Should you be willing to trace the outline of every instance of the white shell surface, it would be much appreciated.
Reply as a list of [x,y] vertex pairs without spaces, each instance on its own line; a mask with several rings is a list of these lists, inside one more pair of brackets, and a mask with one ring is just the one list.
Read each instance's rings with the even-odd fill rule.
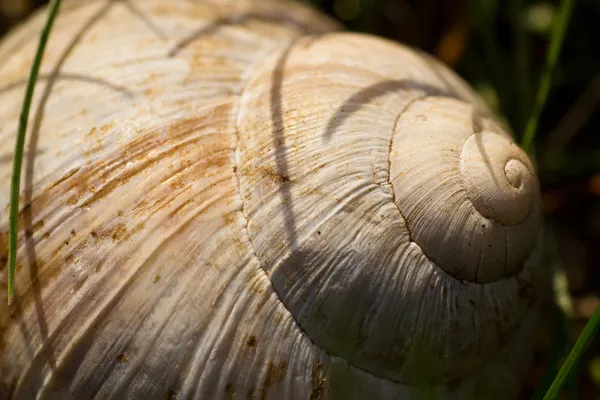
[[[241,172],[241,188],[251,241],[278,295],[307,335],[319,346],[356,367],[389,380],[417,385],[461,379],[475,372],[515,333],[533,302],[536,259],[529,259],[537,236],[538,215],[532,212],[531,223],[521,228],[526,254],[520,258],[516,274],[499,268],[495,259],[489,263],[481,251],[469,249],[467,243],[480,240],[486,252],[490,241],[477,227],[460,225],[460,217],[487,221],[469,201],[466,189],[450,185],[450,178],[461,181],[461,145],[472,133],[455,128],[452,121],[471,122],[472,114],[484,112],[465,102],[442,81],[435,81],[426,67],[386,70],[385,61],[411,59],[407,51],[381,41],[350,34],[333,35],[302,39],[288,52],[263,65],[244,92],[239,120]],[[485,284],[454,277],[449,265],[433,263],[427,249],[463,267],[460,257],[482,259],[480,278]],[[364,48],[386,56],[345,59],[335,52],[345,48]],[[498,125],[487,119],[481,124],[498,132],[506,142],[504,146],[528,163],[526,156],[513,145]],[[526,199],[537,205],[537,186],[529,163]],[[462,213],[451,201],[459,188],[470,209]],[[420,103],[434,103],[431,110],[420,111],[430,119],[424,126],[415,110]],[[425,226],[426,239],[414,228],[413,209],[426,211],[415,220]],[[446,224],[455,230],[444,243],[443,235]],[[458,154],[450,161],[443,156],[454,150]],[[483,198],[484,206],[497,200]],[[326,61],[318,59],[323,54],[331,55]],[[456,149],[448,145],[457,140]],[[485,162],[477,167],[487,169]]]
[[[537,220],[515,234],[516,264],[499,275],[479,268],[473,279],[461,280],[427,254],[426,243],[412,237],[411,216],[401,199],[406,156],[395,153],[407,133],[398,129],[415,108],[433,98],[468,111],[457,119],[486,111],[467,86],[441,64],[423,54],[377,38],[351,34],[321,34],[337,27],[306,7],[278,1],[111,1],[65,2],[49,42],[33,104],[23,170],[16,303],[10,307],[0,301],[0,398],[215,398],[407,398],[508,398],[518,389],[531,328],[535,321]],[[22,95],[44,17],[41,13],[7,37],[0,45],[0,251],[5,251],[11,160]],[[500,165],[509,182],[528,189],[527,172],[535,180],[529,161],[518,157],[519,163]],[[468,145],[461,148],[473,155],[457,168],[470,171],[479,154]],[[535,215],[538,200],[533,180],[530,204],[526,215]],[[489,174],[469,174],[474,187],[488,181]],[[504,207],[487,212],[486,217],[501,220]],[[520,229],[512,212],[504,229]],[[490,121],[488,128],[501,135],[501,129]],[[432,216],[432,224],[442,224],[442,216]],[[4,267],[0,289],[6,286]]]
[[391,147],[390,162],[391,181],[395,190],[395,202],[407,222],[411,237],[434,263],[458,279],[476,282],[492,282],[518,274],[529,256],[536,238],[540,221],[539,190],[533,167],[527,156],[498,125],[468,104],[448,97],[431,96],[412,103],[399,118]]

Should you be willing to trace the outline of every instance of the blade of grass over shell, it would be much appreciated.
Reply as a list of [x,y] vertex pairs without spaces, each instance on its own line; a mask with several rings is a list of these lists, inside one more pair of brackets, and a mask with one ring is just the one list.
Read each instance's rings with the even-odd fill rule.
[[52,0],[49,6],[48,18],[45,26],[41,34],[39,43],[31,69],[24,99],[20,115],[13,162],[10,198],[9,225],[8,274],[8,304],[11,305],[14,294],[14,280],[16,264],[18,225],[20,182],[25,140],[28,119],[34,91],[42,59],[49,36],[60,5],[60,0]]
[[534,142],[535,135],[537,130],[539,119],[550,90],[552,77],[563,43],[565,34],[571,15],[575,0],[562,0],[557,14],[553,23],[551,36],[545,64],[536,97],[534,101],[533,107],[525,128],[525,132],[521,143],[524,150],[530,152]]
[[584,352],[588,345],[595,335],[600,327],[600,306],[597,306],[592,316],[584,328],[582,332],[561,368],[545,396],[543,400],[552,400],[557,399],[569,376],[576,366],[582,357]]

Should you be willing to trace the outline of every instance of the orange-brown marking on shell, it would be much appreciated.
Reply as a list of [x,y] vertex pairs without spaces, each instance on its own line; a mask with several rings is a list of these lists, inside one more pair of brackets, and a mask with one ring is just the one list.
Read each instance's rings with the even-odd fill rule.
[[222,216],[223,221],[225,225],[235,225],[238,218],[240,217],[239,210],[236,210],[236,211],[224,214]]
[[311,372],[311,384],[312,388],[309,399],[312,400],[316,400],[321,399],[324,393],[325,386],[326,380],[323,376],[322,365],[317,361],[313,361]]
[[[190,144],[185,142],[172,147],[167,151],[150,156],[149,152],[169,142],[183,139],[208,127],[213,127],[215,123],[228,121],[232,107],[228,102],[215,107],[208,116],[183,119],[151,130],[143,131],[126,145],[98,160],[71,170],[53,183],[42,189],[27,208],[35,222],[33,226],[36,231],[46,227],[47,231],[41,234],[48,239],[59,226],[45,226],[42,220],[36,221],[36,216],[43,212],[47,215],[58,212],[66,212],[63,208],[65,201],[71,203],[71,208],[80,203],[88,192],[93,195],[78,207],[92,207],[118,187],[164,158],[185,152]],[[129,230],[123,221],[111,227],[90,226],[88,231],[80,231],[78,235],[62,239],[54,249],[44,248],[44,241],[36,243],[36,250],[40,256],[36,280],[40,282],[39,288],[43,292],[46,286],[61,272],[64,262],[74,262],[85,257],[85,248],[101,240],[110,240],[116,243],[130,239],[135,233],[144,229],[144,223],[139,223]],[[231,137],[224,134],[200,136],[202,153],[207,154],[196,168],[188,163],[174,173],[186,173],[181,182],[186,179],[190,182],[201,180],[207,172],[214,168],[225,168],[231,161]],[[170,206],[172,201],[167,201],[150,203],[143,198],[128,210],[127,215],[132,221],[139,217],[141,222],[150,215]],[[33,305],[32,285],[19,293],[19,303],[23,311]],[[89,264],[89,272],[98,272],[100,266]],[[128,163],[139,163],[132,169],[123,174]],[[75,285],[79,288],[85,283],[84,278]],[[97,190],[94,182],[105,184]],[[21,234],[20,241],[21,246],[24,238]],[[4,252],[0,248],[0,256],[4,256]],[[0,327],[3,320],[0,316]],[[188,186],[182,183],[182,188]]]
[[[86,208],[105,197],[117,188],[163,159],[185,150],[189,144],[184,142],[173,146],[167,151],[160,153],[159,157],[151,157],[148,152],[168,142],[183,138],[196,130],[200,130],[215,121],[203,118],[190,118],[175,122],[167,127],[166,136],[161,137],[163,129],[156,131],[134,140],[124,146],[119,157],[107,157],[114,161],[114,166],[99,176],[98,180],[108,182],[103,186],[79,207]],[[220,114],[227,116],[231,109],[229,103],[219,106],[220,112],[214,111],[210,115],[216,119]],[[118,169],[128,163],[135,164],[133,168],[123,173]],[[208,141],[208,145],[216,148],[223,147],[222,141]],[[115,170],[121,173],[111,180],[109,175],[114,175]],[[222,158],[217,158],[216,163],[221,164],[225,162]],[[228,141],[230,138],[224,137],[223,140]],[[97,172],[93,167],[90,172]],[[87,181],[92,180],[87,175]],[[215,138],[219,140],[219,135]],[[211,153],[210,149],[206,152]]]
[[255,166],[253,167],[247,167],[243,168],[245,175],[256,176],[260,176],[268,179],[278,184],[288,183],[293,183],[289,176],[282,175],[276,170],[267,167],[259,166]]
[[120,241],[125,235],[127,231],[127,228],[125,224],[121,222],[122,223],[119,223],[111,230],[110,235],[111,240],[114,242]]
[[252,348],[256,347],[257,341],[255,336],[253,335],[251,336],[250,336],[246,342],[247,346]]
[[95,126],[90,129],[90,131],[85,135],[89,137],[90,136],[94,136],[96,134],[97,130],[97,128]]
[[272,361],[269,362],[267,366],[267,371],[266,371],[262,389],[261,392],[261,399],[266,399],[268,389],[275,386],[283,381],[287,372],[288,365],[287,361],[283,360],[276,364]]
[[131,230],[127,231],[125,235],[124,234],[121,240],[123,241],[127,241],[133,236],[144,229],[146,224],[145,221],[140,221],[142,222],[137,223]]
[[116,357],[117,361],[121,363],[125,363],[129,361],[128,357],[125,352],[121,352],[116,355]]

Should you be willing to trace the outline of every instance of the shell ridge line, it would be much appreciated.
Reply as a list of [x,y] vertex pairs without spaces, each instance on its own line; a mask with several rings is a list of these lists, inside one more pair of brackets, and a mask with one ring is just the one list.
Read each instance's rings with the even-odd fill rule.
[[[420,294],[418,303],[420,304],[418,313],[412,326],[411,333],[408,337],[408,348],[412,349],[407,352],[407,358],[411,358],[413,352],[415,348],[413,345],[415,341],[415,336],[423,337],[424,332],[417,332],[418,329],[423,329],[422,321],[424,317],[427,313],[425,312],[426,304],[423,300],[426,294],[426,290],[422,290]],[[435,274],[432,270],[428,275],[427,281],[424,287],[428,287],[432,284],[432,280],[434,279]],[[404,375],[405,372],[406,359],[402,361],[400,369]],[[425,319],[429,318],[428,315]]]
[[[279,303],[286,311],[301,335],[305,337],[310,343],[332,359],[340,360],[351,368],[355,369],[374,378],[393,383],[394,384],[406,385],[406,383],[382,377],[359,367],[341,357],[331,354],[328,350],[314,342],[310,336],[300,324],[294,316],[290,309],[284,303],[281,296],[270,281],[269,275],[265,269],[262,261],[259,257],[255,249],[249,229],[249,220],[246,213],[246,203],[241,184],[241,175],[239,161],[237,155],[240,145],[240,137],[239,122],[241,105],[241,101],[238,101],[233,113],[236,122],[233,155],[234,176],[236,188],[241,201],[241,207],[239,211],[245,222],[244,229],[246,233],[252,255],[257,261],[260,269],[259,273],[263,274],[270,284],[271,289],[276,296]],[[278,50],[281,54],[286,54],[300,39],[293,39],[284,46],[278,47],[271,55],[275,54]],[[239,98],[243,97],[251,77],[248,77],[243,83]],[[261,63],[254,64],[250,69],[255,70]]]
[[[311,344],[320,349],[325,354],[331,356],[325,349],[315,343],[298,322],[291,311],[287,307],[282,300],[280,295],[272,284],[269,275],[265,269],[261,260],[256,251],[249,229],[249,220],[246,211],[247,207],[244,194],[241,183],[242,179],[240,170],[241,166],[240,160],[237,156],[240,148],[240,118],[242,105],[241,100],[243,98],[249,83],[252,78],[251,73],[242,84],[242,89],[239,95],[239,100],[234,111],[235,133],[233,155],[233,164],[235,185],[241,202],[241,206],[239,211],[245,222],[244,227],[250,248],[253,257],[257,260],[260,269],[259,273],[263,274],[266,279],[270,284],[271,289],[277,297],[278,302],[286,311],[290,316],[295,325],[299,330],[302,336],[304,336],[309,340]],[[271,56],[279,52],[283,57],[299,39],[292,39],[289,43],[274,50],[269,56],[265,56],[262,60],[267,60]],[[250,70],[259,71],[264,61],[253,64]]]
[[[392,202],[405,224],[406,229],[408,233],[409,245],[414,244],[419,249],[421,253],[430,263],[437,270],[443,274],[453,277],[449,274],[441,267],[437,263],[433,258],[428,255],[420,245],[420,244],[413,239],[409,224],[407,219],[400,208],[396,199],[394,186],[391,180],[391,157],[393,146],[393,142],[396,130],[401,117],[413,104],[417,102],[432,96],[431,94],[424,94],[413,99],[407,104],[397,116],[391,134],[388,151],[388,166],[386,180],[386,184],[390,185],[391,190]],[[384,192],[386,192],[382,186],[382,183],[377,183]]]
[[[386,182],[384,183],[389,184],[393,205],[404,222],[408,233],[409,242],[419,245],[413,240],[411,231],[407,219],[404,215],[397,202],[393,185],[391,179],[391,157],[393,146],[393,142],[397,126],[402,115],[416,102],[429,96],[425,93],[424,95],[418,96],[408,102],[398,114],[395,119],[393,126],[393,128],[390,133],[390,138],[388,147],[387,162],[387,169]],[[381,182],[376,182],[382,191],[386,192]]]
[[[203,208],[184,221],[176,228],[135,268],[131,272],[120,285],[112,290],[107,300],[99,305],[99,307],[88,317],[88,321],[72,336],[72,341],[68,349],[64,350],[56,361],[56,370],[50,371],[45,379],[43,384],[39,389],[40,395],[44,395],[47,391],[56,373],[61,371],[62,364],[71,357],[85,339],[95,331],[89,327],[101,325],[107,318],[109,314],[123,297],[126,291],[143,272],[146,268],[150,260],[169,242],[171,237],[175,235],[203,211]],[[68,314],[48,337],[47,341],[38,349],[33,359],[38,359],[48,348],[52,346],[58,335],[62,333],[69,320],[70,315],[75,314],[82,305],[82,300],[80,300],[73,307]],[[20,377],[15,387],[14,393],[20,393],[23,389],[23,384],[30,375],[35,364],[32,362],[24,373]],[[98,283],[99,285],[110,278],[110,274],[106,274]]]

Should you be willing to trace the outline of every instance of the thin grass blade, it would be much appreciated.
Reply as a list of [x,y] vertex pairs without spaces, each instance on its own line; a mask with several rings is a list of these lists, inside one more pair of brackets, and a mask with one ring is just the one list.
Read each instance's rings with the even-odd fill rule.
[[585,327],[558,373],[552,384],[546,394],[543,400],[552,400],[557,399],[569,376],[576,366],[577,365],[589,343],[593,338],[600,327],[600,306],[597,306],[592,316]]
[[19,199],[21,174],[23,156],[28,119],[34,91],[42,59],[49,36],[60,5],[60,0],[52,0],[50,4],[48,18],[45,26],[41,34],[39,43],[32,66],[20,115],[13,164],[11,184],[9,220],[8,283],[8,305],[12,303],[14,295],[14,281],[16,265],[17,240],[18,230]]
[[565,34],[571,15],[575,0],[563,0],[554,21],[545,65],[538,90],[531,113],[526,125],[522,142],[522,146],[525,151],[530,152],[532,148],[540,116],[547,99],[550,90],[553,73],[563,44]]
[[524,9],[522,0],[511,0],[510,5],[510,9],[512,21],[513,38],[515,50],[514,49],[513,61],[515,65],[516,81],[517,82],[515,90],[518,94],[515,103],[516,107],[514,127],[515,131],[521,132],[524,127],[527,111],[531,105],[531,97],[530,54],[529,38],[525,29],[525,25],[523,19],[523,13]]
[[495,20],[498,13],[500,2],[496,0],[485,2],[478,0],[469,0],[469,6],[476,29],[482,45],[482,56],[480,62],[484,62],[489,72],[490,81],[492,82],[500,100],[499,105],[500,112],[506,117],[512,131],[514,131],[514,125],[509,122],[513,121],[513,106],[515,102],[510,90],[511,84],[508,65],[504,55],[501,50],[494,34]]

